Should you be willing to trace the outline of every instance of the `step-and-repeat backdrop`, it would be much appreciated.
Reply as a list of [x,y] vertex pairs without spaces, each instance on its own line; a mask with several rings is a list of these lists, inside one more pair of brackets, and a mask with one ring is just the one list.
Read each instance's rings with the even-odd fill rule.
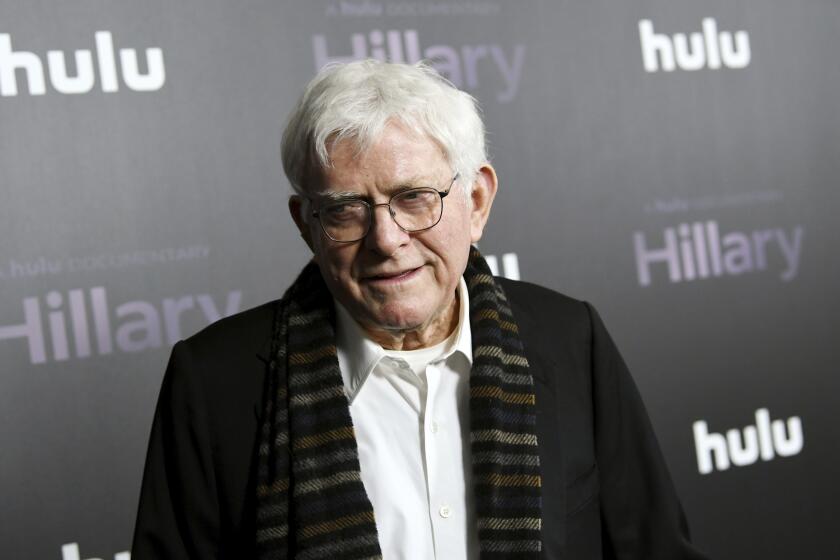
[[623,351],[646,401],[698,543],[714,559],[835,558],[838,448],[840,213],[840,4],[829,0],[795,2],[744,0],[527,1],[513,0],[101,1],[0,0],[0,557],[10,559],[127,560],[151,416],[171,344],[222,317],[280,296],[308,256],[285,210],[289,191],[278,157],[282,123],[307,80],[327,61],[370,57],[407,61],[430,59],[452,82],[475,95],[483,106],[501,187],[482,248],[500,274],[532,281],[595,303]]

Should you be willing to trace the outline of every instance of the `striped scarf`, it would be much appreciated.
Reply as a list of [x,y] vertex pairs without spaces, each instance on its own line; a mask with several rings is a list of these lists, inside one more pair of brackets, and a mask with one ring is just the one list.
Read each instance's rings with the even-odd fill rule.
[[[277,308],[258,453],[256,535],[259,560],[291,559],[304,560],[381,558],[373,510],[361,480],[357,445],[336,351],[333,300],[315,263],[308,264],[280,301]],[[473,479],[481,559],[535,559],[541,551],[541,491],[533,382],[514,318],[501,286],[495,282],[486,263],[474,247],[464,274],[469,293],[473,356],[470,378],[470,420]]]

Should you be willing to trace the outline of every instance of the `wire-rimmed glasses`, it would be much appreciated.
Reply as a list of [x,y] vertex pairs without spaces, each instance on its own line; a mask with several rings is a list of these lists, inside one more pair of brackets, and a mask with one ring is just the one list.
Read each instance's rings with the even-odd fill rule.
[[312,216],[317,218],[325,234],[333,241],[344,243],[354,242],[364,238],[370,230],[374,208],[381,206],[386,206],[392,219],[404,232],[413,233],[423,231],[431,228],[438,224],[441,219],[443,211],[443,200],[449,193],[458,176],[456,173],[445,192],[429,187],[412,188],[395,193],[387,203],[371,204],[359,198],[350,198],[322,204],[318,209],[312,212]]

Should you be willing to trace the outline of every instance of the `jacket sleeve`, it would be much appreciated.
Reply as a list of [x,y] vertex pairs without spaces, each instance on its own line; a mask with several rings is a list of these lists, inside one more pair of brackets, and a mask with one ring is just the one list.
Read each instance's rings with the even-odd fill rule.
[[627,368],[597,312],[587,303],[591,327],[591,358],[593,377],[594,420],[597,463],[600,475],[604,557],[620,560],[700,560],[706,558],[691,545],[686,519],[640,396]]
[[173,349],[163,382],[154,418],[146,460],[132,549],[132,560],[151,560],[212,559],[218,557],[219,511],[213,461],[213,445],[208,427],[208,411],[201,384],[200,372],[194,371],[187,343],[179,342]]

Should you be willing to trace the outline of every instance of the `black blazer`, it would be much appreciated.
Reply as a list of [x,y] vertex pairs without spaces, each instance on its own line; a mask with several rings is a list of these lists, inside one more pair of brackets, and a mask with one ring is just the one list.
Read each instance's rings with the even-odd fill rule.
[[[615,559],[676,560],[704,558],[690,545],[685,518],[641,400],[623,360],[593,307],[530,283],[500,279],[511,304],[535,382],[538,436],[543,489],[543,558],[577,560]],[[132,560],[209,559],[245,559],[254,557],[255,495],[254,461],[274,306],[273,302],[219,321],[174,347],[163,382],[150,439],[132,551]]]

